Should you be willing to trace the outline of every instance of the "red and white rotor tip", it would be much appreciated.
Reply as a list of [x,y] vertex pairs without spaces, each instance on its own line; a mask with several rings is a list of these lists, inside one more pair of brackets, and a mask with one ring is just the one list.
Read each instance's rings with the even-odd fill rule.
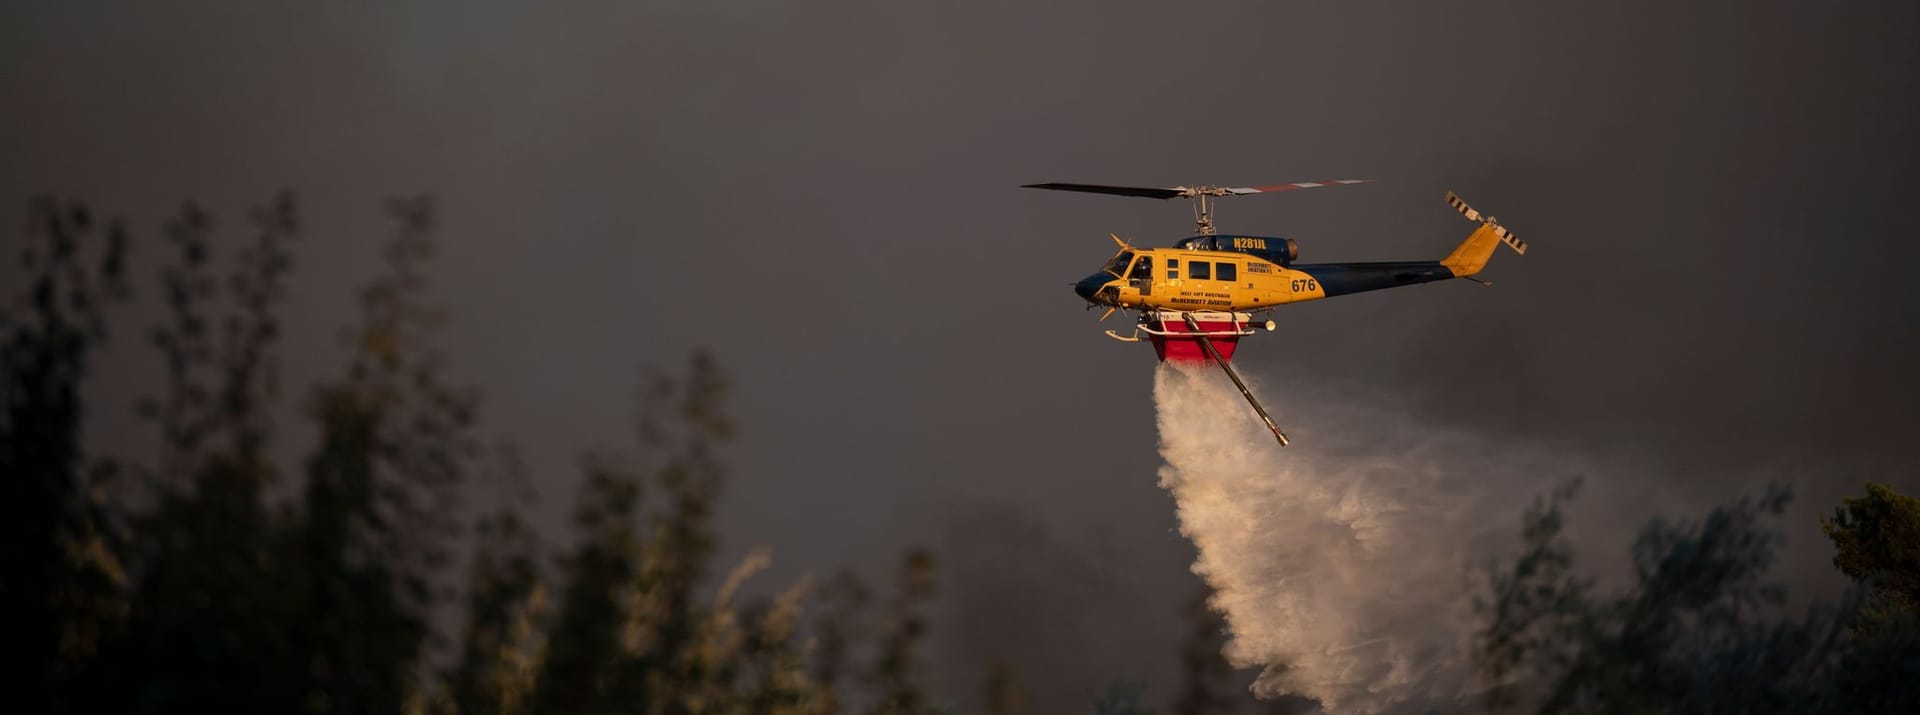
[[1373,179],[1337,179],[1279,184],[1250,187],[1239,187],[1227,188],[1228,192],[1238,195],[1243,194],[1280,192],[1304,189],[1371,183]]

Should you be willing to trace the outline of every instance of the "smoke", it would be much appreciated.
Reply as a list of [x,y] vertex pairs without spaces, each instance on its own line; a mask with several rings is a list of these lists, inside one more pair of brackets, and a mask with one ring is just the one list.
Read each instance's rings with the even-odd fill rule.
[[1279,448],[1217,367],[1161,365],[1154,381],[1163,459],[1159,482],[1175,496],[1182,531],[1199,549],[1194,568],[1216,592],[1211,605],[1226,616],[1231,636],[1224,655],[1237,667],[1263,669],[1251,689],[1261,698],[1290,694],[1318,699],[1328,711],[1370,713],[1409,708],[1445,708],[1472,695],[1475,681],[1467,659],[1475,581],[1468,568],[1513,543],[1525,501],[1575,473],[1564,460],[1522,455],[1492,439],[1411,421],[1387,405],[1348,394],[1276,394],[1253,385],[1295,443]]

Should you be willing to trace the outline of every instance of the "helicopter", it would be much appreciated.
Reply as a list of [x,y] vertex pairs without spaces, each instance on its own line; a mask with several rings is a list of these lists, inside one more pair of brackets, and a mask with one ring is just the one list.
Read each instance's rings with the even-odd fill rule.
[[[1523,256],[1528,247],[1492,217],[1478,212],[1450,191],[1445,197],[1449,205],[1479,226],[1447,255],[1436,261],[1361,262],[1298,264],[1299,244],[1291,238],[1218,233],[1213,223],[1213,201],[1218,198],[1370,183],[1372,179],[1342,179],[1242,187],[1211,186],[1137,187],[1069,183],[1028,184],[1021,187],[1156,199],[1191,198],[1197,233],[1166,248],[1137,247],[1110,233],[1119,250],[1099,271],[1072,284],[1075,292],[1092,307],[1107,306],[1102,321],[1121,309],[1139,313],[1133,333],[1125,337],[1110,329],[1104,334],[1121,342],[1140,342],[1143,332],[1162,362],[1212,362],[1221,367],[1283,447],[1291,442],[1230,364],[1240,338],[1255,334],[1255,314],[1266,314],[1279,306],[1369,291],[1460,278],[1491,286],[1477,276],[1501,243]],[[1258,325],[1271,333],[1277,326],[1272,319],[1263,319]]]

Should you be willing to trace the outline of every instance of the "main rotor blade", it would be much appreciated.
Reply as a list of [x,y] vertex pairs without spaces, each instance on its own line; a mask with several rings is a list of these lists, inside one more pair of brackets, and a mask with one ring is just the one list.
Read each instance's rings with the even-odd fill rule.
[[1237,195],[1291,191],[1302,189],[1338,186],[1367,183],[1371,183],[1373,179],[1340,179],[1257,186],[1253,187],[1235,187],[1226,189],[1229,193]]
[[1066,183],[1046,183],[1023,185],[1022,188],[1046,189],[1161,199],[1188,197],[1223,196],[1281,192],[1303,189],[1370,183],[1372,179],[1339,179],[1244,187],[1190,186],[1168,187],[1135,187]]
[[1068,183],[1042,183],[1021,186],[1027,188],[1083,192],[1160,199],[1169,199],[1186,195],[1181,188],[1129,187]]

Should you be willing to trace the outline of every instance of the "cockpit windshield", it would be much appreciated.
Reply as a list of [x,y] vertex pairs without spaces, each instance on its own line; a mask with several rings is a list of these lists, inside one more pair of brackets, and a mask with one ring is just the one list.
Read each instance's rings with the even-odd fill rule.
[[1106,264],[1102,269],[1116,277],[1123,277],[1123,273],[1135,255],[1132,251],[1122,251]]

